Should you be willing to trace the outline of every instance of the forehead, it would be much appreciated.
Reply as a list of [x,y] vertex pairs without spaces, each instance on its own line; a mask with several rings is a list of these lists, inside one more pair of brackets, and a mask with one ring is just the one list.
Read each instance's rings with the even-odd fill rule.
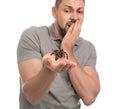
[[62,0],[61,4],[59,5],[64,6],[68,6],[76,8],[79,8],[84,7],[84,3],[83,0]]

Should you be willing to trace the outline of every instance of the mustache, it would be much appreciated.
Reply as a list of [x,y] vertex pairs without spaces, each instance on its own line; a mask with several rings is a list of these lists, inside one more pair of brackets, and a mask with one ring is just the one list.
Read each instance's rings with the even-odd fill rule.
[[74,19],[73,19],[65,24],[69,27],[74,23],[77,21]]

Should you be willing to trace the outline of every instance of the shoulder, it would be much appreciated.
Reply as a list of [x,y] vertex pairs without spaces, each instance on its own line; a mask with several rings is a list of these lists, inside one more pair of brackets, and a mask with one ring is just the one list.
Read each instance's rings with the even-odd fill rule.
[[26,28],[23,32],[21,36],[21,38],[25,38],[30,39],[28,38],[32,39],[36,39],[37,37],[37,41],[40,37],[44,37],[47,33],[48,35],[48,29],[47,28],[49,27],[45,26],[33,26]]
[[81,36],[78,40],[77,44],[80,46],[86,47],[90,48],[88,47],[95,47],[93,43],[91,41],[87,40],[82,37]]
[[46,30],[48,27],[46,26],[32,26],[27,28],[22,32],[25,33],[30,33],[34,34],[38,32]]

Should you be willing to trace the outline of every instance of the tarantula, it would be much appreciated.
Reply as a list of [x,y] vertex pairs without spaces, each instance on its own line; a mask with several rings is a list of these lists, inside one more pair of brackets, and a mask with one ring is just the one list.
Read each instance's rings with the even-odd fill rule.
[[59,60],[58,59],[63,57],[67,59],[68,59],[68,54],[62,49],[58,49],[60,50],[54,50],[51,54],[51,55],[54,54],[55,56],[55,60]]

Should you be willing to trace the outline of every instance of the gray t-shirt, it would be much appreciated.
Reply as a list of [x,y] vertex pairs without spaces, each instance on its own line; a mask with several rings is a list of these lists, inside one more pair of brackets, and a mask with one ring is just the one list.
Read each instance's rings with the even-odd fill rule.
[[[49,91],[37,105],[33,105],[28,102],[25,97],[23,91],[22,93],[22,88],[20,91],[20,109],[80,109],[80,103],[79,101],[80,99],[73,88],[68,75],[66,72],[62,72],[64,73],[58,73],[56,78],[52,84],[52,85]],[[42,59],[42,58],[45,54],[50,53],[54,50],[57,49],[59,49],[61,41],[58,36],[54,29],[53,25],[52,25],[49,27],[44,26],[40,27],[31,27],[25,30],[22,35],[19,42],[17,50],[17,60],[18,62],[32,58],[38,58]],[[88,66],[95,67],[96,63],[96,51],[94,45],[89,41],[85,40],[81,37],[80,37],[74,47],[73,50],[74,55],[80,66],[82,69],[84,66]]]

